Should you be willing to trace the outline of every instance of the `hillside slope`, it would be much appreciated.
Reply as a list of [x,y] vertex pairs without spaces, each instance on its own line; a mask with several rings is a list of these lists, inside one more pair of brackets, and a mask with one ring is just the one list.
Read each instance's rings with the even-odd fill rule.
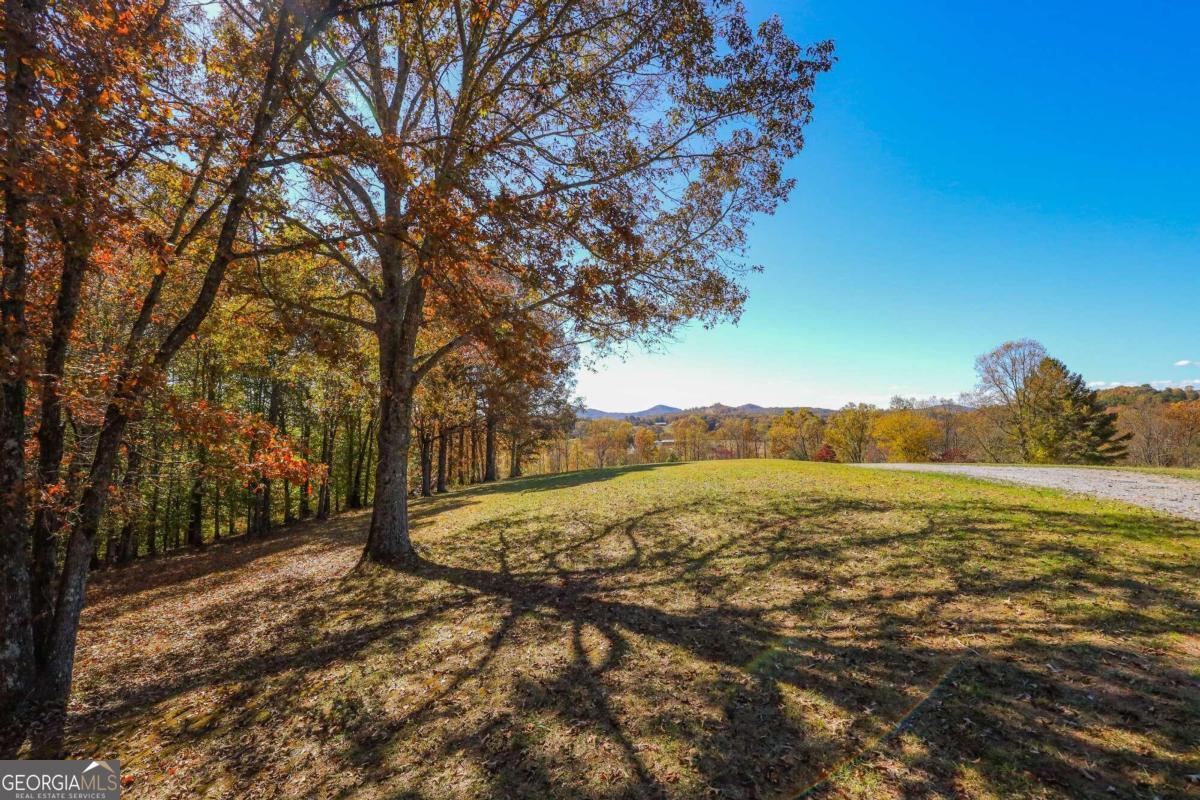
[[80,754],[119,757],[134,778],[130,797],[448,798],[793,797],[812,787],[814,797],[1181,797],[1193,792],[1200,703],[1200,524],[1059,494],[936,475],[864,472],[843,466],[757,460],[630,468],[506,482],[416,504],[417,540],[428,563],[415,573],[355,568],[367,517],[353,516],[99,576],[84,621],[69,744]]

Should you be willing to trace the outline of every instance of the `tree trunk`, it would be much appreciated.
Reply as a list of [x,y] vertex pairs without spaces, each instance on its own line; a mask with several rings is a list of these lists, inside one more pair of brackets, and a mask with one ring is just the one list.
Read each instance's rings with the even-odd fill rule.
[[380,405],[375,498],[364,558],[379,562],[398,564],[415,562],[418,556],[411,543],[407,503],[408,485],[408,458],[411,435],[412,402],[417,380],[413,367],[414,355],[423,307],[424,291],[420,278],[403,280],[403,269],[396,251],[382,262],[385,302],[380,304],[377,314],[380,368]]
[[[103,510],[116,465],[116,457],[126,428],[127,418],[117,402],[107,408],[105,421],[100,433],[90,472],[90,479],[82,495],[78,511],[78,520],[69,538],[56,601],[54,623],[47,656],[38,689],[43,698],[57,706],[60,715],[64,711],[73,673],[75,648],[78,632],[79,616],[83,605],[89,566],[94,549]],[[61,724],[61,720],[51,720],[52,728]],[[51,729],[49,736],[56,739],[58,733]]]
[[469,482],[473,484],[478,482],[481,472],[478,465],[478,453],[479,447],[478,438],[478,426],[474,420],[471,425],[470,432],[469,471]]
[[522,477],[521,450],[521,444],[518,435],[514,434],[511,439],[510,458],[510,478]]
[[317,508],[317,519],[322,520],[327,519],[330,513],[330,482],[332,481],[333,441],[336,434],[336,417],[325,425],[322,434],[322,462],[326,468],[325,475],[322,479],[319,489]]
[[[157,518],[160,494],[161,466],[156,471],[153,484],[148,519],[149,524],[147,532],[147,552],[149,556],[157,556],[157,543],[158,531]],[[155,447],[155,458],[157,461],[158,448]]]
[[422,497],[432,497],[432,457],[434,436],[423,429],[419,433],[419,442],[420,448],[419,452],[420,468],[420,492]]
[[455,475],[458,484],[462,485],[466,483],[463,472],[465,464],[464,459],[465,441],[466,433],[463,427],[459,426],[457,434],[457,451]]
[[[310,499],[311,489],[311,483],[307,475],[299,491],[299,514],[301,521],[311,517]],[[311,427],[309,413],[304,411],[301,418],[301,439],[302,449],[306,459],[310,459]]]
[[411,437],[411,393],[404,395],[399,391],[381,397],[380,421],[377,443],[379,458],[376,469],[375,496],[370,527],[364,557],[378,562],[402,563],[411,560],[416,556],[410,541],[407,503],[408,481],[408,453]]
[[449,435],[443,426],[439,426],[439,431],[437,439],[437,458],[436,489],[437,493],[445,493],[448,491],[447,486],[447,462],[449,439]]
[[189,495],[189,520],[187,528],[187,545],[198,550],[204,549],[203,532],[202,527],[203,523],[204,493],[203,479],[197,476],[193,479]]
[[[260,475],[253,529],[250,533],[255,537],[267,536],[272,524],[272,479],[264,473]],[[281,406],[281,382],[272,378],[270,382],[270,390],[268,405],[267,422],[274,426],[278,425],[282,411]]]
[[346,508],[359,508],[358,488],[355,478],[355,453],[357,444],[358,434],[361,427],[361,414],[356,411],[348,420],[346,436],[345,470],[346,480]]
[[[119,537],[119,543],[118,563],[126,564],[134,560],[137,554],[136,527],[138,515],[136,511],[130,511],[126,516]],[[127,499],[138,490],[141,478],[140,469],[141,457],[140,449],[135,447],[131,443],[127,443],[127,461],[126,472],[123,478],[123,494]]]
[[353,459],[353,472],[350,482],[350,487],[347,498],[347,507],[355,509],[362,507],[365,501],[363,490],[363,482],[364,466],[368,466],[367,461],[370,440],[374,431],[375,415],[373,411],[370,416],[361,441],[357,446],[356,455]]
[[[292,511],[290,490],[291,490],[290,482],[284,478],[282,485],[283,516],[284,525],[289,525],[295,522],[296,518]],[[278,430],[281,435],[287,437],[287,420],[286,411],[281,410],[279,416]]]
[[0,189],[3,201],[3,271],[0,287],[0,415],[0,562],[3,571],[0,586],[0,699],[0,745],[0,756],[11,757],[21,727],[22,709],[33,687],[35,655],[29,555],[29,530],[26,519],[26,466],[24,453],[27,376],[23,357],[28,355],[25,310],[29,199],[22,167],[28,163],[30,117],[36,84],[34,51],[40,35],[38,29],[44,4],[33,0],[7,0],[4,17],[4,86],[6,143]]
[[485,422],[485,449],[483,483],[497,480],[496,449],[496,419],[489,406],[486,413]]
[[[375,438],[373,435],[367,439],[366,445],[365,466],[363,479],[362,500],[364,504],[369,505],[372,503],[372,496],[371,491],[372,487],[371,476],[372,472],[371,467],[375,444]],[[374,414],[372,414],[372,423],[374,423]]]
[[221,512],[222,504],[221,487],[219,483],[214,483],[213,492],[213,506],[212,510],[213,528],[213,535],[214,541],[220,541],[222,534],[221,528],[222,520]]

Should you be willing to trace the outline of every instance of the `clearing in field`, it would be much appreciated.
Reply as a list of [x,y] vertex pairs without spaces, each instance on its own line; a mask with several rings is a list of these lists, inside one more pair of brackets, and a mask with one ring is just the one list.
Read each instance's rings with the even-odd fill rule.
[[367,519],[361,515],[142,565],[98,579],[85,615],[69,744],[75,752],[120,757],[134,778],[131,796],[382,798],[851,797],[1178,797],[1196,794],[1200,739],[1200,525],[1115,504],[940,475],[894,474],[796,462],[746,461],[636,467],[513,481],[451,494],[419,505],[417,542],[427,563],[412,574],[357,565]]

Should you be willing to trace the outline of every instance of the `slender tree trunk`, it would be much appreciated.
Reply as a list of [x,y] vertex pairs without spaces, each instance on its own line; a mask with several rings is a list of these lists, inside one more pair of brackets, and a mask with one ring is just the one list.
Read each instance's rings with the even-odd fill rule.
[[486,413],[485,422],[485,449],[483,482],[489,482],[497,480],[496,449],[496,428],[497,422],[489,405]]
[[366,462],[369,446],[369,442],[373,434],[375,422],[375,415],[373,411],[369,418],[361,442],[357,445],[356,456],[348,460],[348,464],[353,460],[353,474],[350,481],[350,487],[347,498],[347,507],[356,509],[362,507],[365,501],[363,496],[362,483],[364,466],[368,466]]
[[321,483],[318,501],[318,519],[327,519],[331,513],[333,470],[336,437],[337,431],[337,420],[335,416],[325,427],[323,435],[323,445],[322,460],[326,468],[324,477]]
[[[267,535],[272,525],[272,479],[264,473],[259,477],[259,486],[252,535],[258,537]],[[278,426],[282,412],[281,405],[281,382],[275,379],[271,379],[269,393],[267,420],[272,426]]]
[[439,426],[439,430],[437,438],[437,457],[436,490],[439,494],[448,492],[447,485],[447,462],[449,439],[449,435],[443,426]]
[[[111,404],[106,414],[105,423],[101,430],[90,473],[90,480],[82,496],[78,512],[79,519],[69,539],[55,606],[55,617],[48,655],[42,674],[39,689],[45,699],[64,709],[72,678],[79,617],[83,604],[89,564],[94,549],[108,487],[112,480],[119,446],[124,434],[127,418],[117,404]],[[51,738],[56,739],[59,734],[52,731]]]
[[213,523],[214,541],[219,541],[222,537],[221,525],[222,523],[221,509],[222,505],[222,496],[221,488],[219,483],[214,483],[213,492],[213,506],[212,513]]
[[522,477],[521,450],[521,444],[518,435],[514,434],[511,439],[510,458],[510,478]]
[[[138,515],[137,511],[131,511],[126,514],[120,534],[120,540],[118,559],[119,564],[127,564],[134,560],[137,554],[136,530]],[[124,497],[128,498],[137,492],[141,479],[141,453],[139,448],[133,446],[132,442],[127,442],[127,465],[122,485]]]
[[346,436],[345,470],[346,480],[346,508],[359,508],[358,486],[356,484],[355,467],[355,454],[359,430],[361,429],[361,414],[356,410],[348,420]]
[[[64,259],[51,335],[44,358],[40,424],[37,434],[39,455],[38,484],[44,489],[55,485],[60,480],[65,436],[60,390],[70,338],[79,309],[81,289],[91,245],[89,238],[81,236],[64,242]],[[54,611],[54,587],[57,570],[58,535],[62,525],[62,518],[55,506],[42,503],[36,509],[32,531],[32,607],[35,644],[39,662],[43,661],[47,653]]]
[[461,485],[465,484],[464,475],[464,468],[465,466],[464,455],[466,432],[460,424],[457,434],[457,458],[456,473],[457,483]]
[[469,482],[473,484],[478,482],[482,471],[478,468],[478,452],[479,448],[478,437],[478,424],[473,420],[470,429]]
[[[376,437],[373,435],[367,439],[366,446],[365,466],[363,480],[362,499],[364,504],[370,505],[373,501],[372,494],[372,481],[371,479],[374,450]],[[374,422],[374,413],[371,418]]]
[[[311,491],[311,483],[307,475],[299,491],[299,514],[301,521],[311,517],[310,497]],[[302,448],[306,459],[310,459],[311,431],[310,417],[308,411],[303,411],[301,418],[301,436]]]
[[204,549],[203,533],[204,487],[202,477],[196,476],[192,481],[189,496],[189,520],[187,528],[187,544],[194,549],[200,550]]
[[423,428],[419,431],[420,490],[422,498],[432,496],[432,464],[433,436]]
[[[161,467],[156,467],[155,475],[153,479],[154,483],[152,488],[150,506],[148,516],[147,545],[147,552],[149,556],[157,555],[158,522],[157,518],[160,495]],[[157,446],[154,451],[156,461],[159,452]]]
[[[289,525],[295,522],[296,518],[292,511],[291,500],[291,486],[289,480],[285,479],[282,482],[283,519],[285,525]],[[285,437],[288,435],[287,430],[287,415],[286,410],[281,410],[279,414],[278,428],[281,435]]]

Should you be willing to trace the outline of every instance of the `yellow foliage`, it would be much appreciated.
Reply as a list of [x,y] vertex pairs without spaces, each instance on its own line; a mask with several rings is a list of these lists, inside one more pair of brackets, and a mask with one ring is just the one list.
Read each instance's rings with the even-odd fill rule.
[[889,462],[914,462],[931,460],[941,440],[941,431],[936,421],[922,413],[910,410],[899,410],[883,414],[874,424],[873,434],[879,445],[887,454]]

